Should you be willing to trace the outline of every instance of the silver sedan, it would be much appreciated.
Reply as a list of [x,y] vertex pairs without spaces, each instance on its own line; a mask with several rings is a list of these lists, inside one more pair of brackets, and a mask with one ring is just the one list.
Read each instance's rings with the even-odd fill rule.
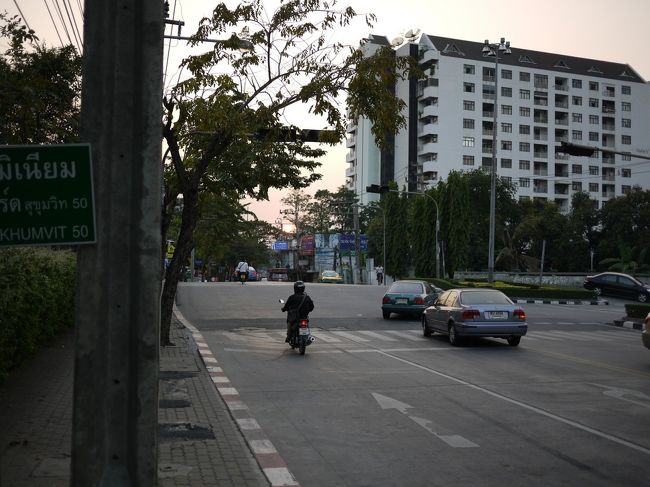
[[527,331],[526,313],[501,291],[489,289],[465,288],[447,290],[438,297],[432,306],[427,307],[422,315],[422,327],[424,336],[430,336],[435,332],[448,333],[450,344],[459,345],[464,337],[493,337],[506,339],[509,345],[517,346]]

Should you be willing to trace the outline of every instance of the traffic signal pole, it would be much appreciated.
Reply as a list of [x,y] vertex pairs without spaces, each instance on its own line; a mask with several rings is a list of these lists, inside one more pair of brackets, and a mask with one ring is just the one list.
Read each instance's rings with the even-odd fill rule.
[[161,256],[161,185],[163,13],[161,0],[94,0],[85,2],[81,141],[91,143],[95,200],[97,244],[81,246],[78,251],[75,334],[75,359],[71,486],[129,486],[154,487],[157,483],[158,373]]

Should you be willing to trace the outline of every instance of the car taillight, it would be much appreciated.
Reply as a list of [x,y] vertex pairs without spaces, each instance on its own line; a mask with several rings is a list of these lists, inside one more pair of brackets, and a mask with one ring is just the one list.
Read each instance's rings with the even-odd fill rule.
[[519,319],[520,321],[524,321],[526,318],[526,314],[523,309],[518,309],[513,312],[513,315]]
[[469,320],[479,318],[480,314],[481,313],[477,310],[473,310],[469,309],[471,310],[464,310],[462,314],[463,321],[464,320]]
[[384,296],[382,302],[383,304],[387,304],[392,302],[391,298],[388,296]]
[[414,303],[418,305],[424,304],[424,301],[422,297],[419,296],[414,299]]
[[299,321],[299,327],[302,328],[308,327],[309,320],[305,319],[303,319]]

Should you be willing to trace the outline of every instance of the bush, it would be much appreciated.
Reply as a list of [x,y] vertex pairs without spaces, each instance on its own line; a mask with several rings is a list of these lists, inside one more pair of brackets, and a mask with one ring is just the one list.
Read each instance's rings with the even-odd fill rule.
[[75,269],[76,255],[70,251],[58,251],[36,248],[13,248],[0,250],[0,380],[11,370],[32,356],[58,333],[73,326],[74,322]]
[[646,317],[650,311],[650,304],[640,304],[625,304],[625,308],[627,317],[634,318],[638,318],[642,319]]

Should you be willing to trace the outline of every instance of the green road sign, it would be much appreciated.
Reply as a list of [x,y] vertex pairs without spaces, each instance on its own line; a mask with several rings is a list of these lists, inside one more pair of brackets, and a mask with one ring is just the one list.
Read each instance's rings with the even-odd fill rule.
[[95,228],[94,201],[90,147],[87,143],[64,145],[42,145],[0,146],[0,246],[87,244],[96,242]]

